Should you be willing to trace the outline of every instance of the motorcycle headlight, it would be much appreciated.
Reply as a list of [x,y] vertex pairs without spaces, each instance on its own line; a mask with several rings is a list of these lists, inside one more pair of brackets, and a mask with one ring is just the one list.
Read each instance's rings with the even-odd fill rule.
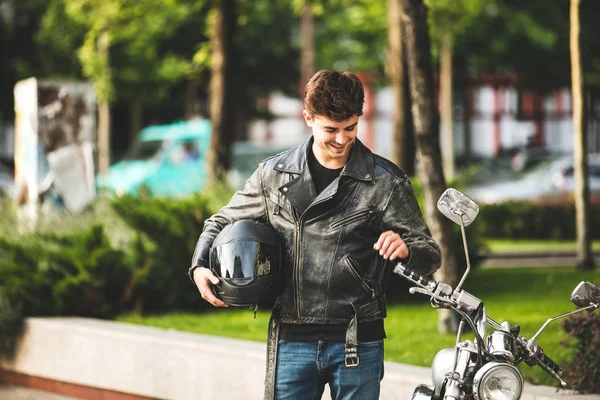
[[523,386],[523,380],[520,371],[515,367],[509,364],[492,362],[483,366],[475,375],[473,382],[473,392],[477,400],[517,400],[521,397]]

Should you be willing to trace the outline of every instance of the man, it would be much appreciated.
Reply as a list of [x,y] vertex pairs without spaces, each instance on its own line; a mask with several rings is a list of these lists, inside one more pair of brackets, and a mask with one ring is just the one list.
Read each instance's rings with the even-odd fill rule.
[[237,220],[248,219],[266,222],[282,235],[286,249],[282,268],[286,278],[282,292],[275,305],[269,329],[268,357],[265,397],[280,399],[320,399],[327,382],[333,399],[378,399],[383,372],[383,348],[386,286],[389,274],[397,262],[428,275],[440,266],[440,251],[424,222],[408,178],[396,165],[370,152],[356,137],[359,119],[363,112],[364,92],[361,82],[353,73],[322,70],[316,73],[306,86],[304,118],[313,136],[303,144],[263,161],[241,191],[235,194],[228,205],[206,221],[193,258],[190,275],[205,300],[217,307],[227,306],[210,289],[220,281],[206,268],[211,243],[223,227]]

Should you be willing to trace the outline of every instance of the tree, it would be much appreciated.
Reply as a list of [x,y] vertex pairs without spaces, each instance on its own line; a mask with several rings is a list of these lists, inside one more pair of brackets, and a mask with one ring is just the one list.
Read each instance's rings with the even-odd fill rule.
[[232,94],[234,73],[233,72],[233,33],[236,23],[235,12],[236,4],[235,0],[214,0],[214,6],[211,24],[212,28],[211,35],[211,68],[210,91],[210,118],[212,122],[211,146],[208,161],[210,174],[208,181],[213,184],[223,178],[230,165],[231,142],[233,137],[234,101]]
[[580,31],[579,8],[581,0],[570,0],[570,46],[573,108],[574,171],[575,183],[575,199],[578,258],[577,268],[586,270],[594,268],[594,261],[592,252],[589,222],[590,218],[590,196],[587,157],[587,139],[583,127],[583,82],[581,60],[579,44]]
[[[442,267],[435,273],[435,278],[451,285],[456,283],[458,272],[452,245],[452,227],[451,222],[443,217],[437,210],[437,200],[446,188],[439,144],[439,119],[435,103],[434,83],[429,31],[427,21],[427,9],[422,0],[403,0],[403,9],[404,41],[406,48],[408,71],[412,104],[412,112],[418,163],[418,173],[423,183],[425,215],[433,236],[440,246],[442,254]],[[440,312],[438,328],[443,332],[453,331],[456,327],[451,313]]]
[[439,93],[440,99],[442,154],[446,181],[452,181],[454,177],[455,162],[454,151],[453,116],[453,70],[452,65],[454,36],[466,29],[480,12],[488,0],[463,0],[458,2],[450,0],[425,0],[430,10],[429,19],[432,37],[436,43],[439,43],[440,67],[440,88]]
[[[131,134],[136,134],[141,126],[142,106],[159,102],[167,97],[167,88],[175,82],[182,80],[191,69],[193,50],[182,56],[170,49],[161,51],[161,45],[169,40],[185,20],[197,16],[194,12],[196,8],[201,8],[204,2],[200,1],[191,4],[186,0],[112,0],[105,2],[89,0],[51,0],[42,20],[41,28],[37,36],[40,44],[53,50],[54,57],[45,57],[52,61],[56,59],[52,70],[47,70],[46,75],[64,75],[64,63],[59,62],[70,59],[79,46],[78,39],[84,41],[78,52],[83,73],[95,83],[99,104],[99,165],[101,174],[110,162],[110,104],[120,100],[131,104]],[[196,42],[190,43],[188,38],[188,43],[191,48]]]
[[300,65],[301,74],[299,91],[302,98],[304,93],[304,88],[314,73],[315,72],[314,65],[314,35],[313,12],[313,7],[309,2],[305,2],[302,6],[300,27],[301,33],[301,67]]
[[413,169],[408,166],[405,148],[406,141],[404,103],[404,71],[403,64],[404,62],[402,40],[402,24],[401,20],[402,8],[402,0],[388,0],[388,52],[387,73],[389,81],[394,93],[393,122],[393,142],[392,161],[406,171]]

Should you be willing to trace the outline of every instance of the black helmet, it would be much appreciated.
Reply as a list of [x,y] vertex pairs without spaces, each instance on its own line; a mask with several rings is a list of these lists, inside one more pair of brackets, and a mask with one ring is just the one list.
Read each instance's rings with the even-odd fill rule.
[[220,283],[214,287],[215,295],[228,305],[235,306],[250,306],[273,301],[280,294],[280,271],[283,252],[283,246],[279,235],[274,229],[266,225],[250,220],[239,220],[225,227],[216,237],[210,250],[209,266],[215,276],[220,279]]

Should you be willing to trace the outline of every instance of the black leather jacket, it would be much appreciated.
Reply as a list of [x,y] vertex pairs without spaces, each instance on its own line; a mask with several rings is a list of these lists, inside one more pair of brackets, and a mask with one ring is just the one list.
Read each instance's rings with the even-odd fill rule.
[[385,318],[385,293],[389,274],[397,262],[386,261],[372,248],[382,232],[392,230],[400,234],[410,250],[410,257],[402,263],[427,275],[440,267],[440,251],[423,220],[409,179],[397,166],[383,158],[375,155],[357,139],[353,145],[349,159],[339,177],[317,196],[307,162],[307,151],[313,142],[311,138],[300,145],[263,161],[246,183],[244,189],[236,193],[227,206],[206,221],[192,260],[193,265],[208,266],[209,249],[215,237],[225,225],[240,219],[264,220],[277,230],[284,238],[286,249],[283,269],[286,283],[278,301],[280,321],[286,323],[348,323],[354,318],[360,322]]

